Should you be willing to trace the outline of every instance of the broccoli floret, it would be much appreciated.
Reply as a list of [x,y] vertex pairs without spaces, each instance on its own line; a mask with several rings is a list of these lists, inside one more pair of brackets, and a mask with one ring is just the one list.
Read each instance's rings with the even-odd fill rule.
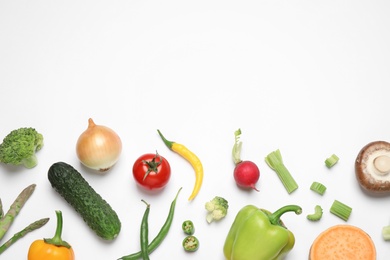
[[222,219],[223,218],[227,215],[228,207],[228,201],[222,197],[216,196],[211,201],[207,202],[206,201],[205,207],[208,212],[206,218],[207,222],[210,223],[213,221],[217,221]]
[[43,145],[43,138],[42,134],[38,133],[34,128],[23,127],[12,131],[3,139],[3,143],[0,146],[0,162],[7,164],[18,165],[22,165],[27,168],[32,168],[36,166],[38,162],[37,158],[35,153],[41,149]]

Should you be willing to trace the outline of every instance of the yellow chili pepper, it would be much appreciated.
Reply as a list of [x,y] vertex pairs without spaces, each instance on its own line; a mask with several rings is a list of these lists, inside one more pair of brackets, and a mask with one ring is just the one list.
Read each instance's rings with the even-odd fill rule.
[[203,167],[201,162],[199,158],[191,151],[185,146],[181,144],[175,142],[169,141],[165,138],[159,130],[157,130],[160,136],[164,142],[167,147],[181,156],[189,162],[193,168],[195,172],[196,178],[194,187],[192,193],[188,199],[190,201],[194,199],[198,193],[201,187],[203,179]]

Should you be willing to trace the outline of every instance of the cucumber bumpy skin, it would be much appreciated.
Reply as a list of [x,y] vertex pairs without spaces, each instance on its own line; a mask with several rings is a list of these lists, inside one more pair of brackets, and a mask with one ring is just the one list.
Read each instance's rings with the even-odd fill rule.
[[121,223],[115,211],[111,207],[89,184],[78,171],[68,164],[63,162],[57,162],[50,167],[48,173],[48,178],[52,186],[81,216],[87,225],[100,237],[106,240],[112,240],[118,236],[121,228]]

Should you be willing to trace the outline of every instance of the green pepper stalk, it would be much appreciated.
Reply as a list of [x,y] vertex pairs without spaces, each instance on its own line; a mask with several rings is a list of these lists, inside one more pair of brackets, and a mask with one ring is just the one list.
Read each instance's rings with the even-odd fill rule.
[[280,218],[284,213],[293,211],[297,214],[303,213],[301,207],[294,205],[288,205],[283,207],[272,213],[266,210],[258,208],[252,205],[247,205],[238,212],[226,238],[225,243],[223,248],[224,254],[227,260],[277,260],[283,259],[293,247],[295,243],[295,238],[292,232],[287,229]]
[[62,240],[62,235],[63,223],[62,212],[58,210],[55,211],[56,215],[57,221],[56,229],[54,237],[49,239],[47,238],[43,239],[45,243],[57,246],[63,246],[69,249],[70,248],[71,248],[70,244],[65,241]]

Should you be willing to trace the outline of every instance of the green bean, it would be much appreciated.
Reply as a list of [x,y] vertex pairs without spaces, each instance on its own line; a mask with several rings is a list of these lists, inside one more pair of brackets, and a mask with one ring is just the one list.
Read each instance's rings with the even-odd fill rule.
[[149,260],[148,245],[148,218],[150,210],[150,204],[149,204],[143,200],[142,200],[147,206],[142,219],[140,233],[141,251],[142,259],[145,260]]
[[[154,238],[148,246],[148,251],[150,255],[162,242],[167,235],[170,228],[173,220],[174,214],[177,198],[182,188],[180,188],[171,204],[169,212],[166,220],[156,237]],[[141,251],[119,258],[118,260],[136,260],[142,258],[142,254]]]

